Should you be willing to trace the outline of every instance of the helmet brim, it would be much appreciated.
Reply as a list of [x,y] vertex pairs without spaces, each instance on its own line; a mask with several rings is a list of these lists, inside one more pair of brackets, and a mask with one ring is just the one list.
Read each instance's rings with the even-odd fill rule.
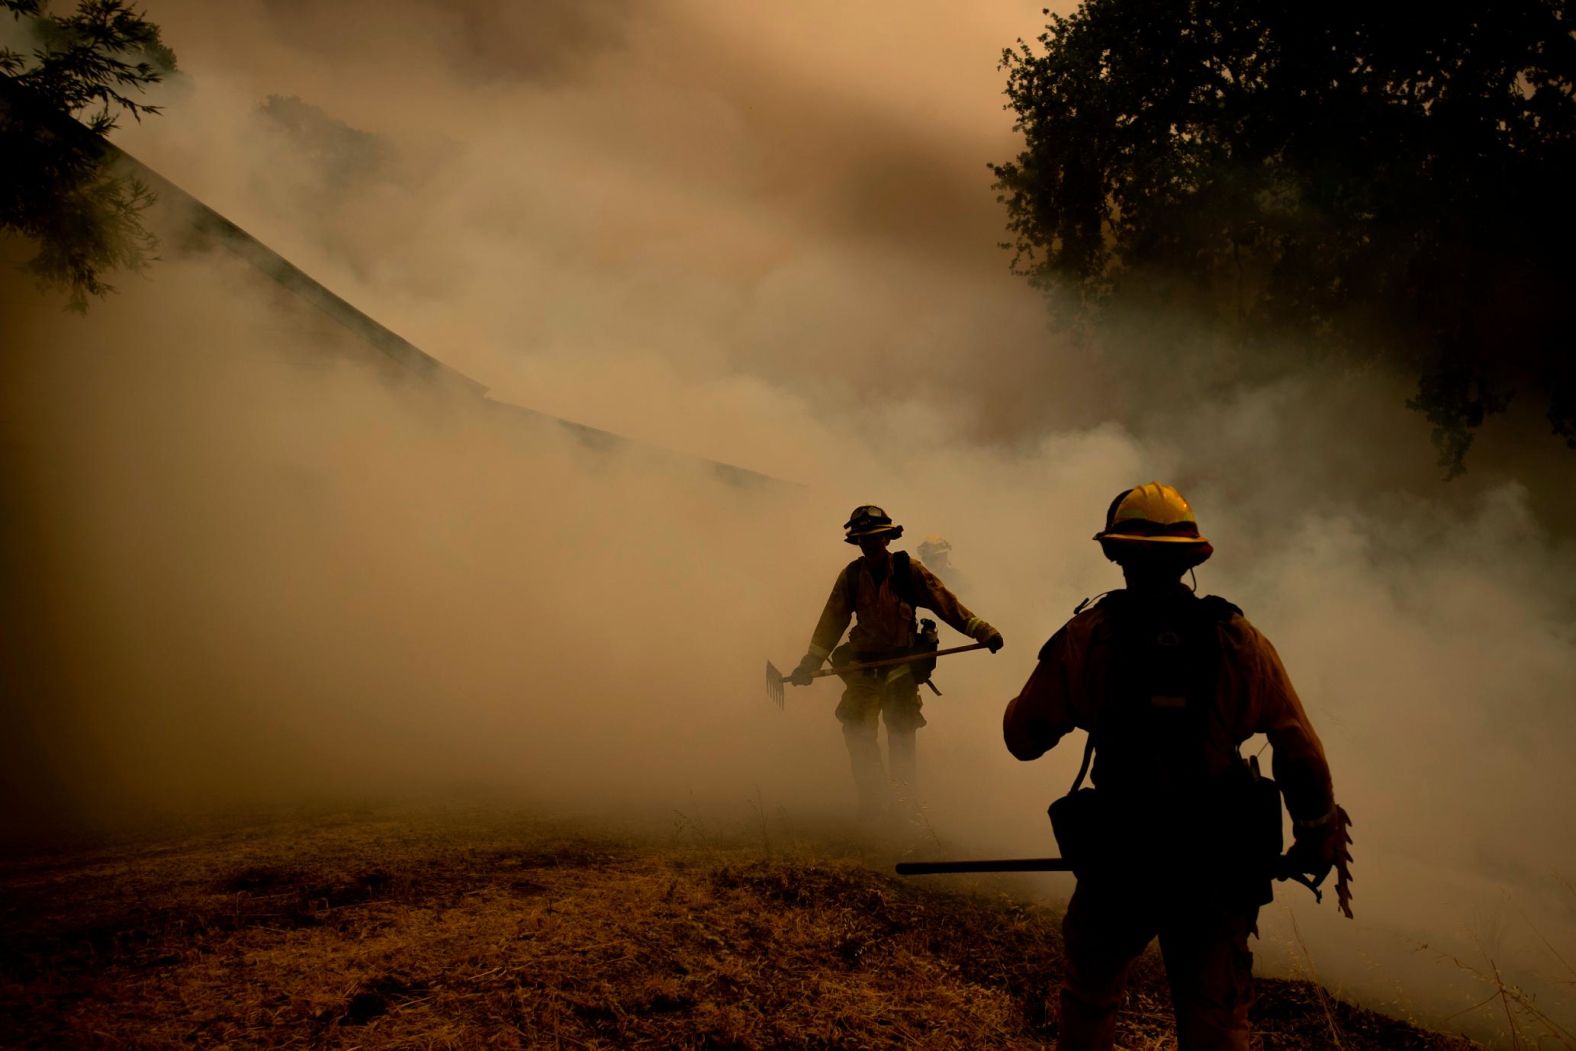
[[1112,533],[1102,532],[1094,535],[1093,539],[1100,542],[1111,541],[1141,543],[1209,545],[1209,541],[1201,536],[1159,535]]
[[1139,536],[1118,534],[1097,534],[1095,539],[1100,542],[1104,554],[1110,561],[1122,564],[1159,560],[1181,571],[1201,564],[1213,556],[1214,548],[1210,542],[1201,538]]
[[904,528],[900,525],[884,525],[857,532],[850,532],[844,536],[845,543],[857,545],[860,539],[867,537],[888,536],[893,539],[901,536]]

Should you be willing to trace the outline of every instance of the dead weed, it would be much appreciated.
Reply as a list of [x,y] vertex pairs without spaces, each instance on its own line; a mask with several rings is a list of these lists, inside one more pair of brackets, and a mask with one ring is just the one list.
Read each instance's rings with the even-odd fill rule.
[[[125,843],[7,861],[0,871],[0,1044],[21,1047],[226,1047],[909,1048],[1043,1047],[1054,1040],[1061,947],[1057,914],[974,883],[946,892],[899,881],[845,853],[797,849],[763,856],[761,844],[617,842],[499,812],[445,812],[294,821],[163,844]],[[1257,1020],[1268,1049],[1329,1047],[1332,1016],[1349,1048],[1432,1049],[1466,1045],[1334,1000],[1324,1001],[1309,983],[1261,981]],[[1161,1049],[1173,1043],[1163,972],[1152,953],[1136,966],[1120,1039],[1124,1047]]]

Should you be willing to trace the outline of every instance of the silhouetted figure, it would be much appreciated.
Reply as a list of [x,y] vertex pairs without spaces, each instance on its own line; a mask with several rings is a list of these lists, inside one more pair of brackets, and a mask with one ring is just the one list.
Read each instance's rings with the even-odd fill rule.
[[1058,840],[1079,878],[1063,924],[1067,968],[1061,992],[1060,1049],[1111,1049],[1129,963],[1158,935],[1174,1000],[1179,1049],[1248,1049],[1252,957],[1247,945],[1261,905],[1269,902],[1280,861],[1281,819],[1278,793],[1237,750],[1253,733],[1267,734],[1277,779],[1294,822],[1295,843],[1287,859],[1293,869],[1320,877],[1339,866],[1341,905],[1346,910],[1347,818],[1334,799],[1324,751],[1273,647],[1229,601],[1215,597],[1198,598],[1180,578],[1213,553],[1188,504],[1173,487],[1152,483],[1124,491],[1111,503],[1099,540],[1107,557],[1121,566],[1127,585],[1079,612],[1044,645],[1035,671],[1004,713],[1007,748],[1020,760],[1037,759],[1076,727],[1090,732],[1094,790],[1075,791],[1052,807]]
[[916,553],[930,570],[951,588],[967,588],[967,578],[951,561],[953,547],[950,541],[939,535],[932,534],[925,537],[917,547]]
[[[916,608],[932,609],[946,624],[997,651],[1003,643],[1002,634],[964,607],[936,576],[905,552],[889,553],[889,544],[903,532],[880,507],[865,505],[855,508],[845,526],[845,542],[859,546],[863,555],[840,571],[808,646],[790,681],[806,686],[828,656],[835,666],[872,661],[913,653],[920,642]],[[877,715],[886,726],[892,779],[900,799],[912,804],[916,799],[915,733],[926,724],[912,665],[843,673],[845,691],[836,711],[850,756],[862,820],[875,821],[883,810],[885,787],[877,734]],[[833,652],[852,618],[855,622],[847,643]]]

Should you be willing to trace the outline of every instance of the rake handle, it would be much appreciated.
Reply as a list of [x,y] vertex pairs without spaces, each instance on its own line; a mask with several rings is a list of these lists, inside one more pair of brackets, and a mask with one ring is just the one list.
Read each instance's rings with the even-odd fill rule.
[[896,866],[896,872],[901,875],[915,875],[993,872],[1043,872],[1072,871],[1071,863],[1061,858],[1021,858],[984,860],[899,862]]
[[[988,643],[973,643],[973,644],[937,650],[932,652],[919,653],[873,661],[825,668],[812,673],[812,677],[821,677],[855,671],[874,669],[908,663],[923,659],[987,648]],[[788,677],[784,676],[784,681],[788,682]]]
[[[1073,864],[1064,858],[1020,858],[1014,859],[923,861],[898,862],[894,870],[900,875],[960,874],[998,872],[1048,872],[1073,871]],[[1321,885],[1329,870],[1315,878],[1301,872],[1288,856],[1282,855],[1272,877],[1278,881],[1291,880],[1304,886],[1314,894],[1317,903],[1322,903]]]

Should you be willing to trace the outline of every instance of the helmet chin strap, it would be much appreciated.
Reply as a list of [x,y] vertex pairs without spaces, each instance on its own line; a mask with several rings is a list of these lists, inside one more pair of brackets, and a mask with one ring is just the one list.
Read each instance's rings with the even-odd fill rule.
[[1196,594],[1197,588],[1198,587],[1196,577],[1195,567],[1189,567],[1189,573],[1191,580],[1191,591]]

